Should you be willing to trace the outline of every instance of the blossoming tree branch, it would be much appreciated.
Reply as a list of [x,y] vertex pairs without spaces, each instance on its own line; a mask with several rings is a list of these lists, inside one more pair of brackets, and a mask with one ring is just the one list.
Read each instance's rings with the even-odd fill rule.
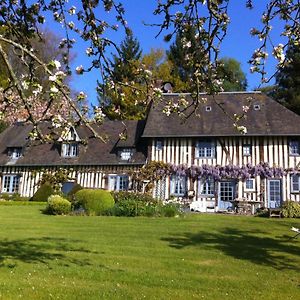
[[[136,67],[134,80],[118,82],[113,76],[109,57],[112,52],[118,53],[119,48],[114,39],[114,32],[120,30],[129,35],[131,31],[126,21],[126,13],[121,1],[109,0],[82,0],[77,2],[77,7],[72,5],[72,1],[58,0],[27,1],[23,0],[2,0],[0,4],[0,56],[8,74],[9,79],[1,94],[0,103],[2,119],[16,114],[35,125],[31,137],[47,140],[39,128],[41,121],[50,120],[54,128],[66,128],[75,122],[82,122],[87,125],[95,136],[104,139],[91,127],[91,121],[103,122],[105,116],[101,107],[93,106],[93,119],[89,117],[88,108],[82,103],[87,99],[84,90],[73,96],[66,84],[66,78],[74,72],[81,75],[96,69],[99,75],[99,89],[104,98],[113,93],[114,97],[120,97],[120,101],[124,101],[124,95],[130,91],[137,96],[138,101],[142,101],[146,105],[151,99],[160,99],[162,92],[155,84],[151,72],[142,65]],[[196,108],[205,100],[202,93],[216,94],[222,91],[223,80],[218,74],[217,70],[221,63],[219,57],[223,41],[226,36],[230,19],[228,12],[229,4],[235,5],[233,0],[159,0],[153,14],[160,18],[160,22],[149,25],[157,28],[157,35],[163,35],[166,41],[170,41],[175,35],[192,29],[195,34],[192,41],[182,34],[184,47],[188,51],[184,59],[186,64],[191,66],[193,73],[188,80],[188,84],[192,89],[192,103],[187,102],[183,97],[178,103],[167,102],[164,110],[165,114],[176,113],[183,115],[190,104]],[[295,0],[268,0],[261,18],[261,28],[252,28],[250,34],[257,37],[258,47],[249,59],[252,71],[260,74],[262,83],[268,82],[275,74],[267,74],[265,66],[268,55],[273,55],[278,61],[278,70],[292,62],[285,57],[285,52],[289,46],[299,45],[300,37],[300,25],[299,21],[300,3]],[[41,59],[36,50],[32,41],[37,38],[43,39],[41,28],[47,19],[48,24],[54,21],[62,27],[64,35],[58,46],[64,52],[61,61],[53,58],[47,61]],[[84,55],[90,58],[90,65],[80,65],[72,69],[70,62],[70,51],[80,39],[88,46],[78,55]],[[272,27],[273,22],[282,24],[282,44],[273,44]],[[234,124],[243,134],[247,131],[240,123],[249,108],[243,106],[243,114],[231,116]],[[12,56],[16,59],[24,72],[21,76],[16,73],[12,63]],[[255,0],[245,0],[245,4],[249,9],[255,9]],[[40,81],[41,73],[48,83],[43,86]],[[108,13],[115,18],[106,18]]]

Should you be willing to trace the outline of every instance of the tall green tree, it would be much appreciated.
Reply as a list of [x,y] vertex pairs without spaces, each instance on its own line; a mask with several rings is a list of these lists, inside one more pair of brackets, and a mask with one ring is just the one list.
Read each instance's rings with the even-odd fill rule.
[[118,55],[114,54],[111,62],[111,66],[113,75],[113,78],[117,81],[121,81],[126,80],[130,81],[134,80],[136,71],[137,64],[140,60],[142,55],[142,50],[141,50],[139,41],[130,33],[121,43]]
[[188,57],[191,56],[198,44],[196,36],[196,31],[194,27],[188,26],[184,30],[180,31],[176,34],[175,41],[171,44],[170,48],[167,52],[167,57],[172,63],[174,67],[173,72],[174,76],[179,76],[182,81],[185,82],[189,81],[192,77],[192,76],[195,71],[195,67],[193,63],[188,63]]
[[287,64],[280,68],[278,73],[276,77],[276,82],[277,86],[274,95],[276,99],[282,103],[288,108],[295,112],[295,113],[300,114],[300,45],[288,47],[286,54],[286,59],[291,62]]
[[145,103],[142,95],[145,88],[143,85],[143,80],[138,80],[140,77],[142,51],[138,40],[132,34],[128,34],[121,43],[119,49],[118,54],[113,55],[109,68],[105,70],[112,82],[119,83],[118,89],[113,87],[109,82],[105,84],[99,83],[98,86],[98,99],[104,114],[110,119],[142,119],[145,115]]
[[221,65],[218,70],[218,75],[220,78],[224,80],[223,83],[223,90],[226,91],[245,91],[247,87],[247,81],[245,73],[242,71],[240,62],[233,58],[225,57],[220,60],[221,64]]

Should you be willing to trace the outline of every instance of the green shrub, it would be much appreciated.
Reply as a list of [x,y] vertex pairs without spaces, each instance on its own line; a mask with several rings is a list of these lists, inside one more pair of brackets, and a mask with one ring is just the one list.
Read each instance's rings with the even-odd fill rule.
[[287,218],[300,218],[300,203],[288,200],[288,201],[285,202],[282,207],[282,215]]
[[1,193],[1,194],[0,198],[6,200],[10,200],[10,194],[6,193]]
[[180,215],[180,205],[178,204],[173,203],[170,203],[160,206],[160,212],[162,216],[167,217],[174,217],[178,215]]
[[125,191],[122,191],[118,192],[114,192],[112,193],[115,201],[117,203],[120,201],[130,200],[142,202],[149,204],[156,204],[160,201],[158,200],[153,198],[151,195],[147,194],[140,193],[134,192]]
[[95,189],[80,189],[75,195],[75,200],[74,202],[76,207],[80,206],[85,209],[86,213],[90,215],[104,215],[114,207],[114,199],[111,194],[111,193],[105,190]]
[[71,212],[71,204],[68,200],[64,198],[59,195],[50,195],[47,202],[47,206],[45,210],[45,213],[49,214],[58,215],[65,215]]
[[54,194],[54,191],[51,185],[47,183],[44,183],[36,192],[30,200],[33,201],[42,202],[46,202],[49,197],[50,196]]
[[129,217],[140,216],[144,215],[145,211],[146,211],[147,203],[131,199],[128,200],[126,199],[122,200],[120,200],[115,204],[114,213],[115,216],[125,216]]

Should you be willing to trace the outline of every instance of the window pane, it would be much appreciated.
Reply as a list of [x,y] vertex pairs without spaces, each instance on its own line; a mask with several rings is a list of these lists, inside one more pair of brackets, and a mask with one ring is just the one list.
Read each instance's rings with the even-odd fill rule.
[[252,179],[247,179],[246,182],[246,189],[251,190],[255,189],[254,188],[254,180]]
[[184,196],[186,192],[186,177],[184,176],[172,176],[171,179],[171,194],[179,196]]
[[300,178],[299,174],[295,174],[297,175],[293,175],[292,178],[291,185],[292,183],[292,191],[294,192],[298,192],[300,190],[299,183]]
[[200,188],[199,188],[201,196],[202,195],[214,195],[214,183],[213,179],[208,178],[210,179],[205,179],[200,181]]
[[123,191],[124,190],[128,190],[128,186],[129,182],[128,176],[124,175],[122,176],[118,176],[119,184],[119,190]]
[[294,155],[298,155],[299,153],[299,142],[297,141],[290,141],[289,146],[290,154]]
[[19,191],[19,187],[20,177],[17,175],[6,175],[4,176],[3,177],[3,186],[2,190],[3,192],[12,193],[16,193]]
[[201,141],[197,143],[196,150],[196,157],[214,157],[215,155],[215,148],[214,143],[210,142],[201,142]]
[[251,154],[251,145],[243,145],[243,155],[248,156],[252,155]]
[[133,154],[133,153],[132,149],[123,149],[120,154],[121,161],[122,160],[130,160]]

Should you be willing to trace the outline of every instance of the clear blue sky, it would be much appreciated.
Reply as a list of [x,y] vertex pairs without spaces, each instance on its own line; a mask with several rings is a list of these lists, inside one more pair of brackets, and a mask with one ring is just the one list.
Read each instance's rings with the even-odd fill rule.
[[[252,90],[259,85],[259,76],[249,72],[249,66],[247,62],[250,58],[253,51],[259,47],[260,43],[258,39],[250,36],[249,32],[252,27],[260,27],[259,22],[267,1],[263,0],[254,0],[255,8],[252,10],[246,9],[245,4],[246,0],[230,0],[229,13],[231,20],[227,35],[221,49],[221,57],[225,56],[234,58],[241,62],[242,69],[247,74],[248,84],[248,90]],[[158,17],[153,16],[152,12],[155,8],[157,0],[124,0],[124,5],[126,12],[126,19],[140,43],[143,53],[148,53],[151,48],[162,48],[169,49],[170,43],[163,42],[163,35],[154,38],[158,31],[157,28],[143,25],[143,22],[148,23],[154,23],[160,20]],[[101,78],[96,71],[89,74],[81,76],[74,74],[73,79],[71,84],[76,91],[84,91],[88,96],[89,101],[95,104],[97,103],[97,94],[95,90],[96,84],[96,80]],[[85,51],[87,45],[82,42],[78,42],[74,49],[76,56],[73,65],[74,68],[79,65],[87,66],[88,61]],[[273,24],[274,37],[273,41],[276,45],[283,40],[279,35],[280,29],[280,24]],[[120,43],[124,37],[124,31],[121,30],[116,33],[112,33],[111,38]],[[272,74],[275,70],[275,60],[269,56],[269,58],[267,70]],[[52,23],[45,25],[50,29],[55,30],[58,34],[61,29]],[[99,11],[99,15],[103,16],[109,20],[113,20],[113,16]],[[77,1],[69,1],[70,5],[80,6]]]

